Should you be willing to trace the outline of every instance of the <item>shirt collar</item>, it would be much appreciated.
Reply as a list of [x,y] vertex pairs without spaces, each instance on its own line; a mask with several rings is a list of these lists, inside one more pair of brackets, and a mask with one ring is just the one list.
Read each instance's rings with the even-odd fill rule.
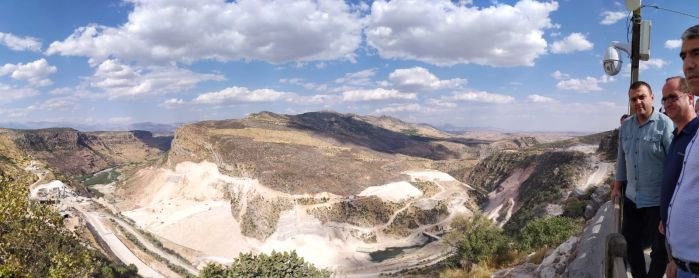
[[655,121],[659,119],[660,118],[660,114],[653,106],[652,110],[653,109],[652,113],[648,119],[648,122],[653,121]]
[[[693,137],[696,132],[697,132],[697,128],[699,127],[699,119],[698,117],[694,117],[690,122],[685,125],[681,132],[681,133],[686,134],[687,134]],[[675,129],[674,135],[675,134],[677,134]]]

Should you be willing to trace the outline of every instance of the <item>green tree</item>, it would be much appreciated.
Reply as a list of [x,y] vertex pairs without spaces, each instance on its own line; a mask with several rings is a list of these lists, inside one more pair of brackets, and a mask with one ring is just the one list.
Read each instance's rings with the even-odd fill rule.
[[330,277],[331,273],[326,270],[317,268],[312,264],[305,262],[303,258],[298,256],[294,250],[290,253],[284,252],[282,253],[273,251],[270,255],[262,253],[258,255],[253,255],[250,253],[240,254],[229,267],[225,268],[218,264],[209,264],[200,272],[199,277],[204,278],[243,277],[314,277]]
[[116,270],[115,266],[108,266],[108,261],[94,251],[88,249],[83,244],[74,234],[66,230],[63,226],[63,218],[56,212],[52,206],[40,204],[28,199],[27,178],[17,180],[13,177],[6,175],[2,167],[0,167],[0,277],[135,277],[136,271],[123,271],[120,276],[103,276],[102,265]]
[[483,215],[477,214],[468,219],[463,217],[454,219],[451,225],[453,229],[443,239],[454,248],[456,252],[453,258],[460,267],[469,268],[473,264],[491,264],[498,260],[500,256],[504,256],[509,252],[510,241],[501,229],[495,225],[495,223]]
[[522,230],[518,237],[520,246],[524,251],[532,251],[545,246],[552,247],[558,245],[573,235],[577,234],[583,225],[574,219],[568,217],[554,216],[556,217],[538,218],[528,223]]

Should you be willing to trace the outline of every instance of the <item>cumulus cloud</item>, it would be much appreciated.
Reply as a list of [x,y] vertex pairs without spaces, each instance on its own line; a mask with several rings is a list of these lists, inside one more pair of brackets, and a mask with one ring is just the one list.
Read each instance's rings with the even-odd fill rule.
[[373,112],[371,114],[379,115],[382,114],[390,114],[402,112],[418,112],[422,110],[423,108],[419,104],[413,103],[411,104],[403,104],[391,105],[387,107],[377,109]]
[[230,87],[217,92],[210,92],[201,94],[195,98],[192,102],[196,104],[228,105],[245,103],[268,102],[281,101],[279,100],[287,101],[291,101],[296,97],[293,93],[282,92],[270,89],[261,89],[253,90],[243,87]]
[[76,107],[78,102],[76,98],[71,96],[66,97],[60,97],[48,99],[36,105],[29,106],[28,109],[45,111],[46,110],[52,110],[67,111],[72,110]]
[[369,69],[363,70],[358,72],[348,73],[342,77],[335,80],[335,83],[351,86],[368,86],[374,83],[371,79],[376,73],[376,69]]
[[597,79],[589,76],[583,79],[572,79],[562,80],[557,83],[556,88],[564,90],[570,90],[582,92],[603,91],[599,84],[608,83],[614,81],[614,79],[605,75]]
[[535,94],[531,95],[530,95],[526,98],[530,101],[536,103],[551,103],[556,101],[552,98],[547,97]]
[[572,33],[566,37],[562,40],[554,42],[551,47],[551,52],[556,54],[565,53],[569,53],[577,51],[583,51],[592,49],[593,43],[589,42],[586,38],[586,36],[580,33]]
[[223,80],[224,76],[217,74],[205,74],[195,73],[188,70],[177,68],[173,66],[152,66],[144,68],[134,67],[123,64],[116,60],[106,60],[98,66],[94,75],[90,80],[90,86],[104,90],[110,99],[126,97],[134,97],[163,94],[173,92],[177,92],[192,88],[201,82],[212,80]]
[[340,98],[340,96],[336,95],[315,95],[311,96],[298,96],[292,99],[292,102],[299,104],[309,105],[310,104],[331,104],[337,102]]
[[570,78],[569,74],[563,73],[561,71],[557,70],[551,74],[552,77],[557,80],[561,80]]
[[56,72],[57,68],[48,64],[46,60],[42,58],[33,62],[24,64],[19,63],[17,64],[6,64],[0,67],[0,76],[7,75],[9,74],[13,79],[26,81],[33,86],[47,86],[52,84],[51,80],[46,77]]
[[640,61],[639,65],[639,69],[643,71],[643,70],[647,70],[652,68],[659,69],[664,67],[667,63],[663,60],[659,58],[652,58],[647,61]]
[[129,14],[127,22],[118,27],[89,25],[77,28],[66,40],[51,43],[46,53],[73,56],[88,56],[93,65],[112,57],[127,61],[138,61],[144,63],[165,63],[174,61],[191,62],[203,59],[211,59],[219,61],[246,60],[260,60],[272,63],[342,59],[354,59],[354,52],[360,44],[362,24],[358,14],[343,1],[330,0],[324,1],[298,0],[269,1],[249,0],[234,1],[214,0],[188,1],[153,0],[133,0],[134,10]]
[[505,104],[514,102],[514,97],[507,95],[492,93],[481,91],[475,92],[456,92],[451,96],[444,99],[448,100],[457,101],[476,102],[480,103],[501,104]]
[[32,51],[37,52],[41,51],[41,42],[37,38],[29,37],[19,37],[9,33],[0,32],[0,45],[4,45],[9,48],[16,51]]
[[387,85],[395,87],[405,91],[433,91],[443,89],[459,87],[467,82],[465,79],[458,78],[446,80],[441,80],[424,68],[420,67],[412,67],[414,68],[398,69],[392,72],[389,76],[389,81],[384,85]]
[[396,90],[390,89],[376,88],[378,89],[362,90],[352,90],[343,92],[342,97],[343,101],[357,102],[362,101],[370,101],[393,100],[413,100],[417,98],[415,93],[402,93]]
[[613,108],[617,107],[616,103],[608,101],[601,101],[597,103],[604,108]]
[[186,103],[183,99],[171,98],[172,99],[168,99],[161,103],[159,106],[164,107],[170,109],[172,109],[180,107],[186,104]]
[[626,12],[618,12],[606,11],[602,13],[603,18],[600,22],[600,24],[605,25],[611,25],[617,22],[622,19],[626,18],[629,14]]
[[311,82],[306,82],[304,79],[300,78],[283,78],[279,80],[279,82],[285,84],[290,84],[300,86],[308,90],[313,90],[320,91],[325,90],[329,87],[325,84],[319,84]]
[[535,59],[546,52],[547,43],[543,36],[544,30],[553,27],[548,14],[558,9],[558,2],[540,2],[532,0],[518,1],[515,5],[499,4],[484,8],[461,5],[445,0],[410,1],[406,0],[388,1],[373,1],[365,33],[368,45],[376,49],[381,57],[388,59],[410,59],[437,65],[449,65],[470,63],[493,66],[533,66]]
[[8,103],[13,101],[38,95],[39,94],[36,90],[32,88],[20,87],[16,87],[5,84],[0,83],[0,98],[0,103]]
[[680,48],[682,43],[682,41],[680,40],[667,40],[664,45],[665,48],[669,49],[673,49]]

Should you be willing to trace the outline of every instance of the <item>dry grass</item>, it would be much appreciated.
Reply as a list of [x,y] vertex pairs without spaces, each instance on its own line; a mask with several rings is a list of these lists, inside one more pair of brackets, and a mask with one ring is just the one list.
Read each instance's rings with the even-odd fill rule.
[[531,255],[529,259],[531,263],[538,264],[539,264],[543,261],[550,249],[549,247],[542,247],[533,254]]
[[440,273],[439,277],[442,278],[488,278],[492,276],[493,272],[491,269],[479,265],[475,265],[470,271],[467,271],[462,269],[458,269],[450,268],[445,270]]

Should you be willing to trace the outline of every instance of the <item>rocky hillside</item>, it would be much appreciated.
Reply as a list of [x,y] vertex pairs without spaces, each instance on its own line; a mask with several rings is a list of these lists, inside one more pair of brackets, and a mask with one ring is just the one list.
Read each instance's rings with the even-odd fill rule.
[[61,128],[48,128],[50,129],[26,130],[19,130],[1,129],[0,136],[3,148],[12,148],[23,152],[33,159],[43,161],[60,173],[70,176],[75,176],[93,173],[106,168],[122,164],[135,163],[156,159],[169,149],[171,137],[154,137],[150,132],[144,131],[114,132],[81,132],[73,129]]
[[586,202],[580,199],[589,199],[589,191],[598,186],[606,184],[608,177],[612,175],[613,162],[607,162],[610,146],[608,137],[613,136],[610,131],[551,143],[539,144],[517,150],[497,151],[481,160],[473,168],[462,171],[449,172],[452,176],[472,186],[478,193],[477,199],[483,211],[511,233],[515,233],[533,219],[548,215],[572,215],[579,216],[583,214]]
[[[349,195],[358,193],[367,186],[382,184],[401,179],[399,173],[415,165],[424,165],[434,160],[454,159],[471,156],[470,152],[476,152],[485,142],[471,142],[461,139],[428,137],[414,130],[422,130],[417,128],[403,132],[387,129],[368,122],[357,116],[328,112],[316,112],[297,115],[282,115],[266,112],[261,112],[240,120],[211,121],[185,125],[177,130],[167,162],[172,166],[183,161],[212,161],[218,165],[222,172],[235,176],[255,177],[262,183],[275,189],[296,193],[310,193],[329,192],[334,194]],[[407,130],[410,125],[403,123],[399,127]]]

